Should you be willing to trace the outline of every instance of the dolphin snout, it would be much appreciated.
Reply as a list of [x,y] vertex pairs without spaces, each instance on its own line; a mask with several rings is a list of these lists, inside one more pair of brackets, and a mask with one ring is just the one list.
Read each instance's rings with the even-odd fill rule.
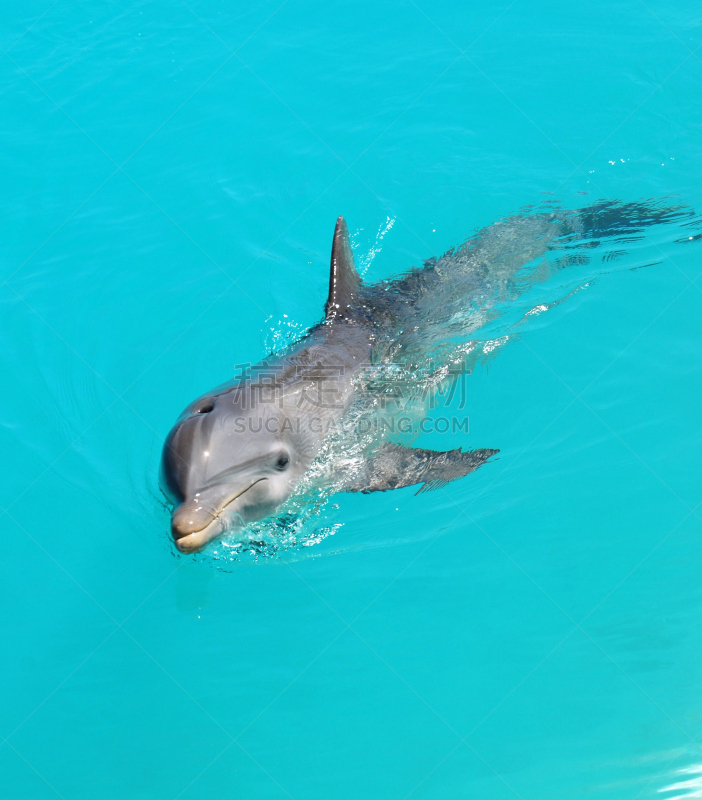
[[212,536],[211,531],[214,522],[217,516],[217,511],[213,509],[196,497],[192,500],[183,503],[174,510],[171,520],[171,532],[176,546],[181,552],[188,553],[194,552],[206,544]]
[[194,553],[201,549],[209,540],[215,537],[206,530],[203,530],[179,537],[174,532],[175,545],[178,550],[185,554],[189,554]]
[[192,499],[184,502],[174,510],[171,520],[171,530],[177,549],[184,553],[191,553],[200,549],[211,540],[225,531],[227,524],[224,514],[234,501],[262,479],[257,479],[244,488],[218,487],[203,490]]
[[216,514],[209,509],[192,502],[181,504],[173,513],[171,521],[171,528],[174,539],[179,539],[203,529],[215,518]]

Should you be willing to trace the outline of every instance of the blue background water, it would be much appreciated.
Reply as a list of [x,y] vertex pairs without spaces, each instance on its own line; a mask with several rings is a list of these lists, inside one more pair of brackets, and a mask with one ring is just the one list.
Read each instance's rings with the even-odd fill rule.
[[699,246],[673,243],[680,231],[659,229],[613,271],[539,319],[469,379],[470,435],[445,436],[437,445],[500,447],[500,459],[442,492],[340,497],[328,519],[336,534],[304,550],[231,563],[176,556],[156,480],[162,438],[186,402],[233,375],[235,364],[263,357],[272,335],[314,323],[322,314],[333,220],[343,212],[367,265],[379,232],[392,222],[365,277],[387,277],[461,242],[473,230],[548,196],[572,207],[605,197],[627,200],[674,195],[698,211],[702,206],[702,15],[693,2],[362,2],[48,2],[4,3],[0,43],[0,112],[2,116],[0,479],[1,535],[0,779],[3,798],[523,798],[700,796],[702,784],[702,489],[700,485],[702,300]]

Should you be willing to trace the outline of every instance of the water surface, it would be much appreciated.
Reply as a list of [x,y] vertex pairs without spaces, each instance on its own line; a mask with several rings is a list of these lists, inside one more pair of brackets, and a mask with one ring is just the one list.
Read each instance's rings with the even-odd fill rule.
[[420,447],[499,447],[500,458],[441,492],[335,496],[318,514],[317,534],[270,557],[181,557],[173,550],[157,478],[161,441],[186,403],[311,326],[323,314],[333,222],[344,213],[366,281],[384,280],[460,244],[483,226],[546,201],[570,209],[602,201],[675,203],[701,210],[701,15],[693,3],[594,2],[583,8],[555,2],[322,4],[297,0],[250,5],[166,0],[91,5],[49,0],[7,8],[0,25],[3,192],[0,259],[2,335],[0,528],[3,536],[0,779],[8,798],[447,798],[678,798],[699,796],[702,756],[700,429],[702,318],[699,229],[664,224],[620,248],[625,253],[559,274],[521,313],[572,294],[516,328],[517,335],[476,364],[466,383],[469,434],[425,435]]

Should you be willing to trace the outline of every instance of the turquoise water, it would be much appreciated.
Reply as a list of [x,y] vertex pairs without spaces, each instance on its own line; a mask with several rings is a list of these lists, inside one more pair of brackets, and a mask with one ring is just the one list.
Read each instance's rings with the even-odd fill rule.
[[3,346],[0,403],[3,658],[0,662],[0,782],[3,798],[507,798],[678,798],[702,796],[702,489],[700,482],[702,363],[702,284],[698,228],[652,227],[610,266],[599,259],[561,274],[548,299],[582,288],[522,328],[467,378],[470,433],[425,438],[426,447],[500,447],[500,458],[442,492],[339,495],[317,513],[305,545],[231,559],[215,547],[194,558],[177,554],[157,479],[161,442],[185,404],[320,319],[326,294],[331,236],[336,215],[345,214],[366,280],[387,278],[457,245],[475,230],[545,199],[575,208],[606,197],[627,202],[656,197],[702,210],[702,16],[692,2],[377,3],[72,2],[5,4],[0,25],[0,79],[2,198],[0,263]]

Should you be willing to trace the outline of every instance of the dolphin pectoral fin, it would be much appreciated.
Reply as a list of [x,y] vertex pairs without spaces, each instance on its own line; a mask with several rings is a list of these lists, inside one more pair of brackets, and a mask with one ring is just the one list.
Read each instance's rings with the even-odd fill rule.
[[329,292],[325,310],[325,315],[327,320],[347,317],[352,304],[361,284],[361,280],[356,269],[347,227],[344,219],[341,215],[337,221],[334,234],[330,269]]
[[495,449],[481,449],[464,452],[460,449],[441,452],[423,449],[414,449],[392,444],[385,444],[376,454],[366,461],[360,472],[346,481],[342,488],[343,491],[367,493],[390,490],[423,483],[416,494],[443,487],[450,481],[465,476],[479,467],[500,451]]

